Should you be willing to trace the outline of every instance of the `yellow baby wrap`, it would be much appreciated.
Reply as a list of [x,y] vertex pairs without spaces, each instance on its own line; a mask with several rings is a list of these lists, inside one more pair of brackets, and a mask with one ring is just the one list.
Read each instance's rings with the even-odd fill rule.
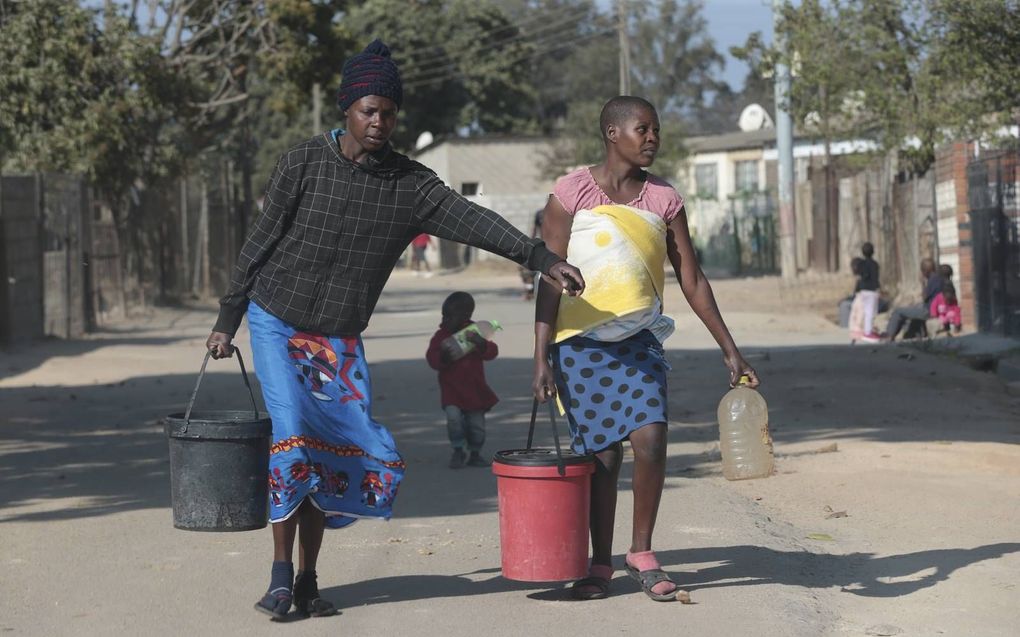
[[574,216],[566,260],[580,269],[586,281],[586,290],[581,297],[561,296],[554,343],[593,329],[629,314],[647,311],[661,303],[665,281],[663,265],[666,257],[666,224],[659,216],[630,206],[620,205],[602,205],[590,210],[580,210]]

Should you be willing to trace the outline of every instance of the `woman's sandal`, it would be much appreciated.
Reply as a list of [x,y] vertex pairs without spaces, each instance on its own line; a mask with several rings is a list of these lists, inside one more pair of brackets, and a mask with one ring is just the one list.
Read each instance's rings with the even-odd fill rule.
[[295,580],[293,601],[296,611],[304,617],[328,617],[338,614],[337,608],[330,602],[321,598],[317,586],[316,575],[314,571],[309,573],[299,572]]
[[581,600],[590,600],[603,599],[608,597],[609,586],[612,575],[612,567],[603,565],[591,565],[588,576],[574,582],[571,587],[571,594],[574,599]]
[[[689,593],[679,588],[661,568],[651,551],[634,554],[628,554],[625,564],[626,571],[631,577],[639,582],[644,593],[653,600],[662,602],[669,601],[679,601],[686,604],[691,603]],[[674,589],[666,593],[657,593],[653,590],[655,586],[663,582],[667,582],[674,585]],[[650,567],[644,570],[640,570],[631,564],[629,559],[636,555]]]
[[272,620],[277,621],[283,620],[287,615],[291,607],[293,599],[292,590],[285,588],[278,588],[266,593],[254,606],[256,610],[270,616]]

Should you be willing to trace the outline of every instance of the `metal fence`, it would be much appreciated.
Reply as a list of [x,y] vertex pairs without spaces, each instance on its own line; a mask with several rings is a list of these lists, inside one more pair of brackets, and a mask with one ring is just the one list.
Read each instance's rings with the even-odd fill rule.
[[970,221],[976,319],[979,330],[1013,336],[1020,335],[1020,205],[1018,199],[1020,152],[1014,150],[993,153],[971,161],[967,169],[969,214]]
[[725,271],[733,275],[768,274],[778,272],[777,242],[777,208],[774,194],[768,190],[754,193],[745,193],[730,197],[725,204],[727,209],[725,216],[714,230],[697,242],[700,262],[707,268]]
[[4,176],[0,185],[0,343],[19,342],[44,335],[70,338],[82,335],[92,324],[88,296],[87,254],[90,248],[90,201],[84,181],[80,176],[57,174],[37,174],[24,176]]

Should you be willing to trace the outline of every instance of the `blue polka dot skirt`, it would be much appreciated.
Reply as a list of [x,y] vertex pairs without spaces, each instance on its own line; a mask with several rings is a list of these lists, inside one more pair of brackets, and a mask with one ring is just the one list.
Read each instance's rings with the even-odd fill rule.
[[668,422],[666,372],[668,367],[661,344],[650,331],[646,330],[620,342],[604,342],[580,336],[570,338],[551,348],[552,363],[560,399],[566,410],[572,438],[572,450],[577,453],[592,453],[602,451],[617,442],[627,439],[631,432],[647,424]]

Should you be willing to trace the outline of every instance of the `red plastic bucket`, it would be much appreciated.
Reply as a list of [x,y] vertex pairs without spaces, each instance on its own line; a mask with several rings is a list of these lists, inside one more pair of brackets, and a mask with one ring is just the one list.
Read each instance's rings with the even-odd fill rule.
[[[529,582],[549,582],[579,579],[588,573],[590,477],[594,470],[593,458],[567,452],[559,460],[555,451],[542,449],[500,451],[495,454],[492,469],[497,478],[502,574],[506,579]],[[560,461],[564,475],[560,475]]]

